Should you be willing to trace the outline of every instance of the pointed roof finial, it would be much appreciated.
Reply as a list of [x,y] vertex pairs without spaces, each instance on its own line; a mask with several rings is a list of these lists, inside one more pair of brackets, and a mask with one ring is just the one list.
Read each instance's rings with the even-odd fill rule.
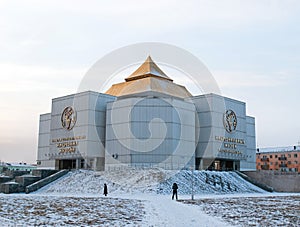
[[150,53],[145,61],[146,62],[153,62],[152,57],[151,59]]
[[126,81],[130,81],[139,79],[147,77],[155,77],[166,80],[173,81],[173,80],[168,77],[159,67],[155,64],[150,55],[148,55],[148,56],[144,63],[135,71],[128,77],[124,80]]

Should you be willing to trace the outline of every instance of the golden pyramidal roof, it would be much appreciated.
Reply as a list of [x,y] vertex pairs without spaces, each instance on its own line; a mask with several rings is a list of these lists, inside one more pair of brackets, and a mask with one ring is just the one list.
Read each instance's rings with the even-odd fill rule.
[[148,56],[144,63],[136,70],[129,76],[124,80],[126,81],[130,81],[139,79],[147,77],[157,77],[162,79],[166,79],[172,81],[174,81],[168,77],[159,67],[155,64],[150,56]]
[[153,93],[177,97],[180,98],[186,98],[192,96],[190,92],[183,86],[173,83],[173,80],[168,77],[155,63],[149,55],[145,62],[136,70],[129,76],[125,78],[125,82],[120,83],[111,85],[111,88],[106,91],[106,94],[112,95],[117,97],[143,93],[146,94]]

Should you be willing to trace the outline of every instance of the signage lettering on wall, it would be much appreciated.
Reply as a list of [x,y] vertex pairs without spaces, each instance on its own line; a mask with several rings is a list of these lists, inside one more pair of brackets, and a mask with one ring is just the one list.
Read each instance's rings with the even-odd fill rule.
[[224,148],[219,149],[219,152],[229,153],[236,154],[242,154],[242,152],[236,149],[238,145],[244,145],[246,140],[242,139],[227,137],[219,136],[215,136],[215,140],[218,141],[223,142],[223,146]]
[[86,136],[78,136],[74,137],[70,137],[60,138],[52,139],[52,143],[56,144],[56,146],[58,149],[59,153],[74,153],[76,150],[77,145],[78,147],[79,141],[80,140],[82,140],[86,139]]

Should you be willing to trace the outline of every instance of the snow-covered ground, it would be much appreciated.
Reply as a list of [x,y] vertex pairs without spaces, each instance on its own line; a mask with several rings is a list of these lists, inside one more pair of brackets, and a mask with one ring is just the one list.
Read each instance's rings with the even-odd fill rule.
[[0,220],[1,226],[63,226],[67,225],[82,226],[176,226],[227,226],[218,218],[209,216],[203,212],[196,206],[185,204],[171,200],[169,196],[161,195],[156,196],[143,194],[122,198],[97,196],[93,197],[80,195],[76,196],[65,196],[67,195],[56,196],[38,195],[40,194],[30,195],[23,194],[17,195],[0,195]]
[[204,194],[211,193],[215,194],[242,193],[264,192],[263,190],[249,183],[233,172],[196,171],[189,171],[185,170],[179,171],[174,171],[158,169],[148,169],[136,170],[132,169],[132,170],[107,171],[97,172],[81,170],[70,172],[65,176],[61,178],[57,181],[39,190],[38,193],[57,194],[97,194],[102,194],[103,186],[105,182],[108,186],[109,192],[115,195],[118,194],[146,193],[159,194],[170,194],[172,190],[172,185],[175,181],[178,185],[178,195],[192,194],[192,187],[195,194]]
[[[236,174],[232,172],[188,171],[167,171],[159,169],[146,169],[144,170],[124,170],[109,172],[97,172],[80,170],[71,172],[54,182],[34,193],[28,194],[0,194],[0,226],[121,226],[229,226],[268,226],[268,222],[273,226],[299,226],[299,220],[300,194],[287,194],[267,193],[245,181]],[[171,186],[175,181],[179,187],[179,201],[171,200]],[[107,183],[109,192],[108,197],[103,196],[103,183]],[[194,188],[195,200],[191,201],[192,183]]]
[[258,197],[244,197],[216,198],[193,200],[185,200],[184,203],[197,205],[202,210],[209,215],[219,217],[231,224],[241,226],[291,226],[300,227],[300,195],[290,195],[280,196],[276,196]]
[[0,220],[1,226],[55,226],[67,225],[84,226],[120,226],[124,225],[133,226],[137,226],[142,223],[142,221],[145,211],[143,202],[139,200],[114,198],[84,197],[51,196],[31,195],[26,195],[22,194],[17,196],[10,195],[4,196],[0,196]]

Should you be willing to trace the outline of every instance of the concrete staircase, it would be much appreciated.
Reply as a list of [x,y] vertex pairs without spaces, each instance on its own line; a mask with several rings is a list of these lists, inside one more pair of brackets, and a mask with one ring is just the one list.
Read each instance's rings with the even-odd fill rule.
[[[5,172],[5,175],[0,177],[0,193],[10,194],[11,193],[15,193],[26,192],[28,193],[36,190],[57,179],[62,176],[68,172],[67,170],[63,170],[58,172],[57,170],[47,170],[41,169],[43,170],[33,170],[32,173],[28,172],[18,171],[11,171]],[[41,182],[39,183],[36,182]]]
[[25,187],[25,191],[26,193],[30,193],[37,190],[54,181],[68,173],[68,170],[62,170],[49,176],[34,183]]

